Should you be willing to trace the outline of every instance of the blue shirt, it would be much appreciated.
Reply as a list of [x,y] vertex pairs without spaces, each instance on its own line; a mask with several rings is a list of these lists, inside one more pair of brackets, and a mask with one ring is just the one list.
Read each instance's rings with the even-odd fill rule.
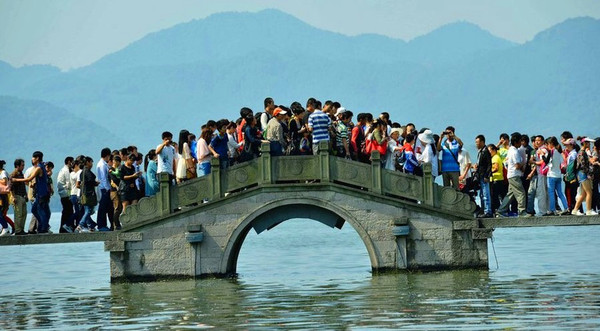
[[98,188],[103,189],[108,191],[111,189],[110,180],[109,182],[108,172],[109,168],[107,163],[104,159],[100,159],[97,164],[97,171],[98,175],[97,177],[100,183]]
[[442,140],[442,161],[441,163],[442,167],[441,172],[460,172],[460,167],[458,161],[458,154],[460,149],[460,145],[456,139],[451,142],[446,139]]
[[321,141],[329,141],[329,134],[328,129],[331,124],[331,120],[329,116],[320,110],[316,110],[309,116],[308,123],[309,127],[312,128],[312,135],[313,145]]
[[213,138],[210,143],[210,146],[214,149],[217,154],[219,154],[219,158],[220,160],[224,159],[227,160],[228,158],[228,138],[226,134],[222,136],[220,134],[216,134]]

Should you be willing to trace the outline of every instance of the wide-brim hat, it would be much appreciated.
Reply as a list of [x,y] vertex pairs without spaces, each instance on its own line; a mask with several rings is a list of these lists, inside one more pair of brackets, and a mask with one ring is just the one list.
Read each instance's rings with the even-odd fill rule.
[[426,144],[430,144],[434,143],[434,141],[433,134],[431,130],[425,130],[420,134],[418,135],[418,139],[421,141]]

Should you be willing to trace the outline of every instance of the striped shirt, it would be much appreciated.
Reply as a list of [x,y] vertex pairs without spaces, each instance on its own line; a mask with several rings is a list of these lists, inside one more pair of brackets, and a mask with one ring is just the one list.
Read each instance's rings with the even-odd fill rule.
[[340,120],[337,127],[336,144],[339,147],[344,147],[343,140],[344,139],[346,139],[347,144],[348,142],[348,127],[341,121]]
[[317,143],[320,141],[329,141],[329,134],[328,129],[331,124],[331,120],[328,115],[320,110],[316,110],[309,116],[308,123],[309,126],[312,130],[313,144]]

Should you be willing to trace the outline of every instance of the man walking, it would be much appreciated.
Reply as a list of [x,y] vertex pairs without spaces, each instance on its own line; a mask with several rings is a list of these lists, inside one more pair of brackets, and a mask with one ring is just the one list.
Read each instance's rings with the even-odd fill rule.
[[476,167],[476,175],[480,183],[480,196],[483,212],[479,215],[484,218],[492,217],[491,195],[490,190],[490,180],[492,173],[492,164],[491,160],[492,158],[490,153],[486,146],[485,136],[481,135],[478,135],[475,140],[475,144],[478,151],[478,155]]
[[521,154],[518,150],[521,144],[521,135],[516,132],[511,135],[510,142],[511,145],[508,151],[506,159],[507,168],[507,176],[509,185],[507,194],[498,210],[498,217],[503,216],[508,216],[508,207],[513,199],[517,199],[519,216],[524,217],[532,216],[525,212],[526,205],[525,201],[526,195],[521,179],[523,175],[522,171],[524,162],[523,162]]
[[317,144],[321,141],[329,142],[330,137],[329,134],[329,128],[331,124],[331,120],[329,116],[317,107],[316,107],[314,111],[309,117],[308,122],[308,128],[312,135],[312,144],[313,154],[317,156],[319,148]]
[[114,212],[112,202],[110,196],[110,192],[111,188],[109,174],[109,167],[108,162],[111,155],[111,151],[108,147],[101,150],[101,157],[96,166],[98,180],[100,184],[98,186],[100,190],[100,198],[98,206],[97,223],[98,231],[111,231],[107,225],[107,216],[112,226],[113,220],[113,214]]
[[73,214],[73,206],[70,197],[71,186],[70,185],[70,174],[72,165],[74,158],[70,156],[67,156],[64,161],[64,165],[61,169],[58,174],[57,181],[57,189],[60,199],[62,207],[61,221],[61,225],[58,232],[63,233],[71,232],[75,230],[68,226],[69,221]]

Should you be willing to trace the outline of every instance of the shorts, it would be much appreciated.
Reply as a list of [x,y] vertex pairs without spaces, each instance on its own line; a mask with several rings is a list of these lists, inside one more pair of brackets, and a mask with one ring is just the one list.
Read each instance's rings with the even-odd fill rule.
[[585,181],[586,180],[588,180],[588,178],[587,174],[586,174],[582,171],[578,171],[577,176],[578,182],[581,183]]

